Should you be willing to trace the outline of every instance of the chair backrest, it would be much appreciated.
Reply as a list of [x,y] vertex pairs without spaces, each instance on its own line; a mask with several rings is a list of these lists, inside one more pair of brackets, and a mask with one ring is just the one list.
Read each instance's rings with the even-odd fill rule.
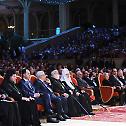
[[72,81],[75,86],[78,86],[78,82],[77,82],[76,78],[75,78],[71,76],[70,76]]
[[73,78],[77,78],[77,76],[74,72],[73,74]]
[[33,85],[36,80],[37,78],[35,75],[31,75],[30,80],[32,83]]
[[19,84],[22,78],[21,77],[17,75],[16,78],[16,84]]
[[0,76],[0,84],[1,86],[4,80],[4,77]]
[[102,86],[102,82],[104,79],[104,75],[101,73],[99,73],[98,78],[99,86]]

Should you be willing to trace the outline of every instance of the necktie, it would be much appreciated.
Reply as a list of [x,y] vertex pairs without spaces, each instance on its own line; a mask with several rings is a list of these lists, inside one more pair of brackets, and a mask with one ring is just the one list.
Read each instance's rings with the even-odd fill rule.
[[35,93],[35,90],[30,82],[31,81],[27,81],[28,84],[32,91]]

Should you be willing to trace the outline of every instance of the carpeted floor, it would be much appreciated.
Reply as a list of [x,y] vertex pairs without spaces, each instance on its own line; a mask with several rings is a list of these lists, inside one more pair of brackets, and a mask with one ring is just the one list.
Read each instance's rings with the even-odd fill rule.
[[101,108],[97,111],[96,111],[94,116],[88,117],[90,116],[75,117],[71,118],[77,120],[85,120],[96,121],[100,121],[115,122],[126,122],[126,106],[117,106],[113,107],[108,107],[107,110],[103,108]]

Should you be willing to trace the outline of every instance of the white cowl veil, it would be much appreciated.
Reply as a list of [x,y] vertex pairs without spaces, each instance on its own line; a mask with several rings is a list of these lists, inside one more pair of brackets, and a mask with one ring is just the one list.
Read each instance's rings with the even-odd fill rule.
[[[68,69],[66,68],[65,67],[62,71],[61,79],[59,80],[64,81],[65,81],[68,86],[73,90],[76,88],[72,85],[72,81],[70,77],[70,73]],[[68,76],[69,74],[69,78]]]

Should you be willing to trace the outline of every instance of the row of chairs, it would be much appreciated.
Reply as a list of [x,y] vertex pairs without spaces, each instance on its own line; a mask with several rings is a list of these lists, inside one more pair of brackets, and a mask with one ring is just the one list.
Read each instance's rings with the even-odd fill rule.
[[[119,93],[114,90],[114,87],[108,86],[103,86],[102,82],[104,79],[104,75],[101,73],[100,72],[98,76],[99,88],[102,102],[105,103],[109,102],[113,97],[119,97]],[[92,101],[95,100],[93,96],[94,96],[94,93],[92,89],[85,89],[85,90],[89,95],[89,96],[93,98]],[[77,86],[76,79],[76,75],[73,74],[72,80]]]
[[[94,93],[92,89],[85,89],[85,91],[89,94],[91,101],[95,100]],[[44,110],[44,105],[40,104],[37,104],[37,107],[38,111],[44,112],[45,108]],[[35,75],[31,75],[30,80],[32,83],[33,85],[36,80],[37,78]],[[16,83],[19,84],[21,79],[22,79],[20,75],[19,77],[17,74],[16,79]],[[0,76],[0,85],[3,83],[4,77]],[[73,77],[71,77],[71,78],[75,85],[76,84],[77,84],[76,82],[78,81]],[[76,85],[76,86],[77,86],[78,85]]]
[[[45,110],[44,105],[42,104],[37,104],[37,110],[41,112],[44,112]],[[30,80],[34,85],[35,80],[37,79],[36,76],[32,75],[31,76]],[[21,77],[17,75],[16,78],[16,84],[19,84],[21,79],[23,79]],[[4,80],[4,77],[0,76],[0,86],[1,86]]]
[[[104,79],[104,75],[101,73],[99,73],[98,78],[99,84],[99,88],[101,96],[102,102],[105,103],[109,102],[113,97],[118,97],[119,96],[118,92],[114,91],[114,88],[110,86],[104,86],[103,87],[102,82]],[[95,100],[94,95],[94,93],[92,89],[85,89],[85,90],[89,95],[92,101]],[[45,108],[44,110],[44,105],[40,104],[37,104],[37,107],[38,111],[44,112]],[[33,85],[34,83],[37,78],[35,75],[31,75],[30,81],[31,81]],[[19,83],[22,78],[19,76],[18,75],[16,80],[17,84],[19,84]],[[0,76],[0,85],[3,83],[4,77]],[[76,80],[73,76],[72,78],[71,78],[73,82],[74,80],[74,84],[78,84],[76,82]]]

